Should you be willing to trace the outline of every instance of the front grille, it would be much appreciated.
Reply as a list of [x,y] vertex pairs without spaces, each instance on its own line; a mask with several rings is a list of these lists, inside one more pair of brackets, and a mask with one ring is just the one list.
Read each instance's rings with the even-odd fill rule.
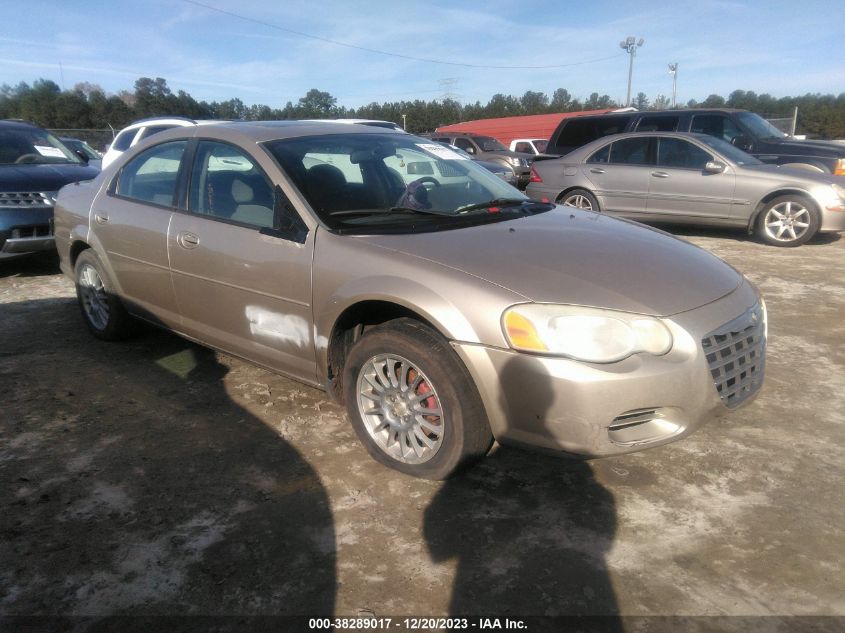
[[12,228],[11,232],[11,239],[37,238],[42,237],[50,237],[52,234],[51,228],[49,224],[42,225],[38,225],[25,227]]
[[727,407],[734,408],[746,400],[759,390],[764,376],[766,341],[763,308],[759,304],[740,316],[712,332],[701,340],[710,371],[721,400]]
[[27,208],[39,208],[52,207],[54,204],[56,192],[0,192],[0,207]]

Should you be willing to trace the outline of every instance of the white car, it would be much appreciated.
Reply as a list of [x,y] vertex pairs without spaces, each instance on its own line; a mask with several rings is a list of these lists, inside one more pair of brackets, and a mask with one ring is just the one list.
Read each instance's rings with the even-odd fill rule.
[[222,122],[215,120],[195,120],[183,117],[157,117],[140,120],[132,123],[120,131],[109,146],[102,159],[102,168],[106,168],[125,151],[134,146],[142,140],[154,134],[171,128]]
[[548,139],[534,138],[527,138],[525,139],[515,139],[511,141],[509,149],[512,151],[522,153],[532,154],[536,155],[545,153],[546,148],[548,143]]

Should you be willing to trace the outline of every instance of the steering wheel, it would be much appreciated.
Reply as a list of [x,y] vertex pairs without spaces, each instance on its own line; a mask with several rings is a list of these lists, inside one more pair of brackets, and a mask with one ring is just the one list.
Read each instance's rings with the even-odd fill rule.
[[442,186],[438,180],[431,176],[425,176],[415,180],[408,184],[408,187],[414,183],[418,183],[422,184],[429,183],[433,184],[436,188]]
[[13,163],[18,164],[30,163],[35,162],[40,159],[40,155],[33,153],[27,153],[29,154],[24,154],[17,158]]

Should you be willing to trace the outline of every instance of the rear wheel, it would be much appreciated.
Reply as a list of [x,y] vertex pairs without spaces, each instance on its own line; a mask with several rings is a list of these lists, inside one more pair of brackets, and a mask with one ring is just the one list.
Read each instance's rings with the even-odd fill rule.
[[799,246],[810,240],[818,230],[820,225],[820,219],[817,210],[805,199],[799,196],[786,195],[776,198],[769,202],[760,213],[758,221],[757,232],[763,241],[774,246],[789,247]]
[[344,399],[353,426],[360,440],[376,461],[407,474],[428,479],[445,479],[466,463],[484,456],[492,444],[492,437],[478,392],[464,365],[442,337],[426,326],[412,319],[403,318],[391,321],[367,331],[351,348],[344,369]]
[[77,298],[85,323],[93,335],[104,340],[120,340],[131,333],[132,319],[115,293],[114,288],[100,260],[92,250],[88,249],[79,254],[75,266],[75,275]]
[[567,207],[573,207],[589,211],[600,212],[601,210],[598,201],[592,193],[584,189],[576,189],[561,195],[558,199],[558,204]]

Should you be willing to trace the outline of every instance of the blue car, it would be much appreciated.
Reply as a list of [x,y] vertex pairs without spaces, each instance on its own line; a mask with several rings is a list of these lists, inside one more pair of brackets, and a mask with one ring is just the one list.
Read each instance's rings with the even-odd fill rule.
[[5,120],[0,122],[0,259],[32,252],[53,250],[55,246],[52,225],[54,200],[59,189],[69,183],[93,179],[100,172],[96,168],[87,166],[83,160],[51,134],[45,130],[26,122]]

